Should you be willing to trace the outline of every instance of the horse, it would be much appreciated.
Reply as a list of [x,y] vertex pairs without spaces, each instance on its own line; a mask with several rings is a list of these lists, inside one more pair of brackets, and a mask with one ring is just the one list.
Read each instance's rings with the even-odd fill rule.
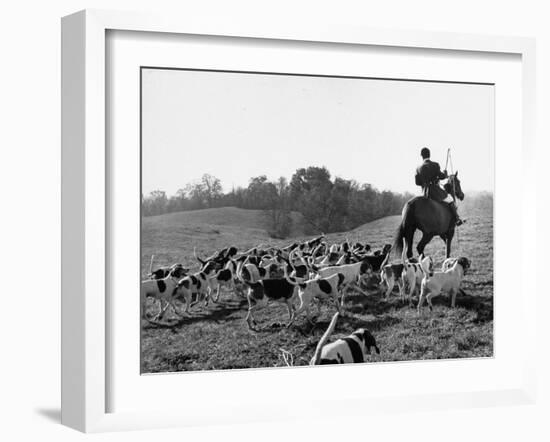
[[[413,251],[412,250],[414,233],[417,229],[421,231],[423,235],[417,246],[418,255],[422,255],[427,244],[431,241],[434,236],[440,236],[446,244],[446,257],[450,258],[452,240],[455,232],[455,218],[447,202],[441,202],[430,199],[425,196],[419,196],[413,198],[406,203],[402,212],[402,219],[395,238],[394,244],[394,248],[399,255],[402,255],[403,244],[403,240],[405,240],[407,252],[407,258],[412,258]],[[458,177],[458,171],[448,176],[448,180],[444,187],[445,191],[452,196],[455,201],[457,198],[462,201],[464,197]]]

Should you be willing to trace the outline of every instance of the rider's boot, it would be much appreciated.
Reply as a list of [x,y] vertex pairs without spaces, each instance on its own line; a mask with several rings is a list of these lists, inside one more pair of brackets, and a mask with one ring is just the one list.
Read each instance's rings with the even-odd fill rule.
[[449,205],[453,214],[455,218],[456,222],[455,221],[456,226],[459,226],[466,222],[466,221],[461,219],[458,214],[456,205],[454,201],[453,201],[449,203]]

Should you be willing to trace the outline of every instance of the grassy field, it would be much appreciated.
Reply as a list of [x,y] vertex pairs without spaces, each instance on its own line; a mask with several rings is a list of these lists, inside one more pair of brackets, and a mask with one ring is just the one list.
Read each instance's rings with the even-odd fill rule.
[[[382,354],[371,357],[372,362],[451,358],[489,357],[493,354],[493,238],[492,213],[487,210],[475,210],[463,214],[469,221],[460,229],[458,241],[453,242],[453,256],[466,256],[472,260],[472,268],[463,283],[464,294],[457,296],[457,308],[450,310],[450,298],[443,296],[434,299],[433,315],[417,316],[416,309],[400,301],[396,290],[387,302],[380,291],[375,285],[368,290],[369,296],[352,293],[346,296],[345,315],[340,317],[331,340],[344,336],[361,327],[367,328],[376,336]],[[324,304],[314,326],[301,315],[289,329],[283,327],[289,318],[285,306],[274,304],[261,310],[254,316],[266,328],[258,332],[249,331],[245,321],[247,302],[234,293],[222,292],[219,304],[209,305],[207,309],[195,305],[193,315],[183,318],[169,317],[165,326],[142,323],[142,373],[283,366],[282,349],[292,355],[294,365],[306,365],[334,312],[333,307]],[[155,254],[155,266],[180,262],[194,269],[198,268],[193,252],[194,246],[202,257],[229,245],[235,245],[242,251],[259,244],[288,245],[292,240],[278,241],[267,238],[261,212],[234,208],[222,208],[170,214],[144,218],[142,226],[142,277],[146,276],[151,255]],[[374,221],[349,232],[328,235],[329,242],[348,239],[367,242],[375,248],[391,242],[400,220],[399,215]],[[425,251],[434,257],[437,266],[444,260],[444,242],[434,238]],[[296,226],[292,233],[301,238],[300,218],[295,214]]]

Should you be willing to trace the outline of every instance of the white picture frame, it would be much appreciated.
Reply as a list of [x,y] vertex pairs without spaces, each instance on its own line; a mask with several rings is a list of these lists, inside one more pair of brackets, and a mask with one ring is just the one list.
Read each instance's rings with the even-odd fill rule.
[[[350,28],[343,26],[292,26],[255,22],[212,23],[191,17],[162,17],[145,14],[92,10],[86,10],[63,18],[62,23],[62,424],[86,432],[208,424],[212,419],[199,406],[194,413],[184,409],[170,411],[142,409],[129,412],[108,412],[107,396],[112,386],[107,375],[110,355],[107,334],[110,313],[107,297],[109,255],[107,245],[110,240],[108,225],[110,199],[107,186],[106,123],[107,113],[106,54],[106,32],[111,31],[137,31],[170,34],[230,37],[292,42],[329,43],[344,45],[368,45],[383,48],[423,49],[474,52],[480,57],[487,53],[508,54],[521,57],[521,148],[523,176],[529,176],[534,167],[535,45],[533,39],[524,38]],[[411,408],[426,409],[532,403],[535,395],[535,339],[534,319],[537,307],[535,279],[521,278],[521,294],[518,305],[525,349],[521,352],[522,375],[504,388],[439,394],[432,392],[422,395],[390,395],[376,398],[340,397],[337,414],[362,414],[381,410],[394,412]],[[522,272],[527,272],[528,257],[535,255],[535,217],[536,195],[532,188],[522,185],[521,235],[519,240]],[[241,422],[280,419],[297,416],[290,403],[285,411],[276,406],[263,408],[247,403],[245,399],[235,399],[235,409],[217,415],[216,422]],[[312,399],[304,417],[329,417],[321,399]],[[289,376],[288,370],[282,375],[275,370],[264,376]],[[242,377],[243,372],[226,376]],[[355,369],[348,375],[358,376]]]

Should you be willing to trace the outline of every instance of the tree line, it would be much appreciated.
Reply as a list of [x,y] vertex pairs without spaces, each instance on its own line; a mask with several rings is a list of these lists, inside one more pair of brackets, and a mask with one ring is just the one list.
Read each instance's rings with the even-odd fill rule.
[[220,179],[205,173],[200,180],[188,184],[170,197],[163,191],[157,190],[142,198],[142,215],[149,216],[173,212],[231,206],[246,209],[262,210],[266,219],[268,232],[273,238],[286,238],[291,230],[293,221],[292,212],[300,213],[304,221],[306,234],[327,233],[350,230],[365,223],[385,216],[399,214],[405,202],[413,196],[409,193],[397,193],[385,190],[381,191],[371,185],[337,177],[332,178],[327,168],[323,167],[298,168],[289,181],[284,176],[271,181],[264,175],[251,178],[247,187],[237,187],[224,194]]

